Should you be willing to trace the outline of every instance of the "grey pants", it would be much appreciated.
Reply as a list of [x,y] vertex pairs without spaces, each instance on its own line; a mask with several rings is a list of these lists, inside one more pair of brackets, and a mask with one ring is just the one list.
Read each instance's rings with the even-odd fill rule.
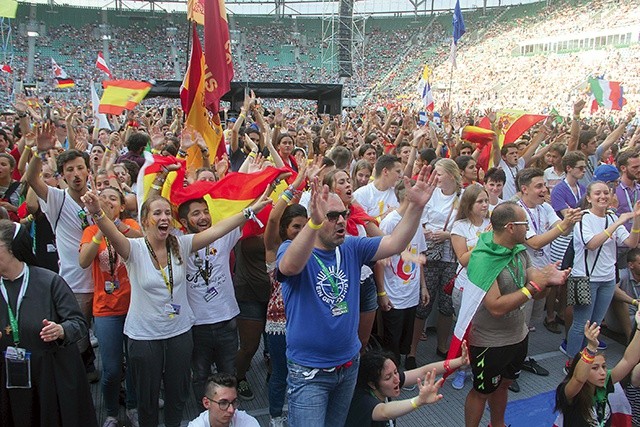
[[190,369],[190,364],[185,362],[191,359],[193,344],[191,330],[171,338],[161,340],[141,341],[130,339],[128,341],[129,361],[137,396],[139,423],[141,427],[157,427],[159,423],[158,416],[159,412],[158,401],[160,394],[161,380],[164,384],[165,390],[164,424],[168,427],[178,427],[181,422],[184,405],[189,395]]

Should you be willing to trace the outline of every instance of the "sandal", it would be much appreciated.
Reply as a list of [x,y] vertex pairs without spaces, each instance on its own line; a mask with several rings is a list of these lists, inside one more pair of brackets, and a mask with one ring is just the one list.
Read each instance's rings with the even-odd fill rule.
[[561,333],[560,329],[558,325],[555,321],[549,321],[545,318],[543,322],[543,324],[547,330],[555,334],[559,334]]
[[422,332],[421,336],[420,337],[420,341],[425,341],[427,340],[427,336],[426,332]]

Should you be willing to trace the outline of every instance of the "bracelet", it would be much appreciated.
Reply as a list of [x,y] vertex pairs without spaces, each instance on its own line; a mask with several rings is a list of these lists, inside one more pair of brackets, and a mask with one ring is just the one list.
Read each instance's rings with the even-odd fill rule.
[[542,292],[542,291],[539,285],[532,281],[529,282],[529,283],[535,290],[536,288],[536,292]]
[[419,406],[416,402],[417,397],[415,397],[411,399],[410,402],[413,409],[418,409],[419,407]]
[[595,358],[595,355],[590,354],[587,350],[586,352],[586,346],[581,353],[581,359],[587,364],[592,364]]
[[526,296],[528,300],[530,300],[532,299],[532,295],[530,291],[525,287],[524,287],[519,290]]
[[92,238],[92,242],[98,245],[100,245],[102,243],[102,239],[97,239],[94,235]]
[[632,299],[632,305],[633,305],[637,306],[638,304],[638,300],[636,299]]
[[258,226],[258,227],[262,228],[263,227],[263,223],[256,217],[255,213],[251,207],[246,207],[248,208],[243,209],[242,213],[243,213],[245,219],[254,221]]
[[106,215],[104,211],[104,210],[101,209],[100,212],[91,215],[93,216],[94,221],[97,221],[105,217]]
[[177,153],[177,155],[183,157],[187,157],[187,152],[185,150],[179,149]]
[[125,235],[130,232],[131,228],[131,227],[127,225],[127,229],[121,232]]
[[38,147],[37,146],[33,146],[32,145],[31,150],[34,155],[38,155],[39,154],[38,149]]
[[593,351],[588,348],[588,346],[584,346],[586,347],[582,350],[585,351],[591,356],[595,356],[597,353],[597,349]]
[[120,218],[116,218],[113,222],[114,222],[114,226],[115,224],[117,228],[122,222]]
[[377,295],[379,297],[387,296],[387,292],[385,291],[381,291],[383,292],[378,292]]
[[612,235],[605,229],[604,231],[605,235],[609,238],[612,238]]
[[241,113],[238,115],[238,119],[239,118],[245,119],[246,117],[247,116],[243,113]]
[[27,221],[32,222],[34,221],[34,217],[33,214],[30,214],[25,217],[26,222]]
[[257,154],[255,152],[251,151],[248,155],[249,157],[256,158],[257,156]]
[[632,227],[631,232],[634,233],[640,233],[640,229],[633,229]]
[[151,188],[158,191],[161,190],[162,187],[159,185],[153,184],[152,183]]
[[566,229],[565,231],[560,225],[560,223],[559,223],[555,225],[557,226],[556,227],[561,233],[565,233]]
[[284,200],[287,204],[291,202],[291,200],[287,195],[283,193],[281,196],[281,199]]
[[310,228],[314,230],[319,230],[322,226],[324,223],[324,221],[319,224],[315,224],[312,219],[309,219],[308,223],[307,223]]
[[450,363],[450,359],[447,359],[443,362],[443,366],[445,370],[445,372],[450,372],[451,370]]

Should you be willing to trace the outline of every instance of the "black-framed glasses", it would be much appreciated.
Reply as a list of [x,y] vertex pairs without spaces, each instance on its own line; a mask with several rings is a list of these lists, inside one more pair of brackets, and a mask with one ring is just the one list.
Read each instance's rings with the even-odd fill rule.
[[342,211],[330,211],[326,213],[326,217],[328,221],[332,222],[336,222],[340,217],[341,216],[346,220],[348,219],[350,215],[350,211],[349,210],[346,210]]
[[507,225],[511,224],[514,225],[525,225],[528,230],[529,228],[529,222],[527,221],[513,221],[506,224]]
[[240,404],[240,402],[237,398],[232,401],[224,400],[216,401],[213,399],[207,396],[205,396],[209,401],[218,404],[219,408],[223,411],[228,410],[229,406],[233,406],[234,410],[238,408]]

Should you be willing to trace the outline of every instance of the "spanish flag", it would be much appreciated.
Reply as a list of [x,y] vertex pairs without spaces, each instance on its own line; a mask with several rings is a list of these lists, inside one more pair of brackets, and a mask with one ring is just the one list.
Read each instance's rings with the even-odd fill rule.
[[548,117],[547,115],[531,114],[518,110],[500,110],[497,115],[497,120],[501,129],[499,136],[500,147],[514,142],[528,130],[536,124]]
[[205,66],[205,100],[206,108],[211,111],[214,115],[218,113],[220,100],[230,89],[230,84],[234,76],[229,31],[224,0],[206,0],[204,7],[204,32],[206,65]]
[[140,102],[144,99],[146,95],[152,87],[151,83],[128,80],[107,80],[103,82],[104,91],[100,102],[99,113],[119,115],[125,110],[131,110]]
[[[207,202],[213,224],[240,212],[252,204],[254,200],[261,196],[269,185],[281,175],[290,172],[287,168],[268,167],[262,171],[249,174],[236,172],[228,174],[218,182],[198,181],[176,191],[171,196],[171,202],[177,206],[187,201],[200,198],[204,198]],[[243,230],[243,237],[260,234],[263,230],[271,210],[269,205],[257,215],[263,227],[253,221],[247,223]],[[271,195],[272,199],[277,196]]]
[[[180,97],[183,110],[186,115],[185,124],[198,131],[203,137],[209,149],[209,159],[212,164],[226,152],[226,146],[223,139],[223,134],[219,114],[208,111],[205,107],[205,61],[195,24],[193,24],[193,39],[189,66],[181,87]],[[203,163],[202,155],[198,146],[194,145],[187,152],[187,168],[191,170],[201,167]]]
[[[171,156],[153,155],[145,150],[144,154],[145,158],[145,163],[140,170],[137,178],[136,189],[138,209],[141,209],[142,205],[147,198],[152,185],[157,175],[162,171],[163,167],[167,167],[170,165],[181,164],[180,170],[169,172],[160,193],[163,197],[171,201],[173,195],[182,190],[185,176],[186,166],[185,161]],[[173,225],[181,229],[181,225],[175,221]]]
[[482,127],[476,126],[465,126],[462,131],[461,138],[465,141],[471,142],[478,145],[481,150],[486,144],[490,144],[496,134],[491,130],[486,129]]

